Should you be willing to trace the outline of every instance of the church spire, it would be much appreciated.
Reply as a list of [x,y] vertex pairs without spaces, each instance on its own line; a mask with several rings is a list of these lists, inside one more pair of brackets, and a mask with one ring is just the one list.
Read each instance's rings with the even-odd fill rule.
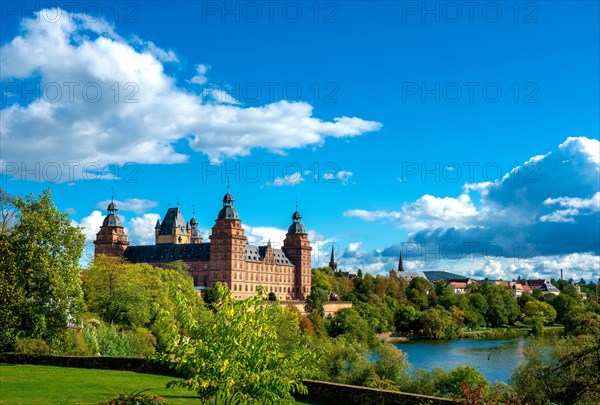
[[404,272],[403,261],[401,252],[400,251],[398,267],[398,272]]
[[330,257],[329,266],[334,272],[337,271],[337,262],[335,261],[335,257],[334,244],[332,243],[331,253]]

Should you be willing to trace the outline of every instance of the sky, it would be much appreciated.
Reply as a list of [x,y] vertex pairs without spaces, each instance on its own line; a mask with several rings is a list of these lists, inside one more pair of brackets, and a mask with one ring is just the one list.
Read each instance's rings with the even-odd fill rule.
[[5,1],[1,3],[0,50],[2,99],[0,105],[0,187],[17,196],[51,188],[56,206],[86,233],[86,257],[93,251],[93,240],[113,194],[131,244],[153,244],[154,226],[170,207],[178,206],[187,220],[195,214],[204,237],[208,237],[229,185],[250,244],[281,243],[297,204],[313,246],[313,267],[326,266],[333,245],[340,269],[386,275],[402,253],[406,270],[443,270],[475,278],[558,277],[562,268],[566,278],[594,280],[600,276],[599,3],[595,1],[549,1],[499,2],[325,1],[229,2],[212,1],[30,2]]

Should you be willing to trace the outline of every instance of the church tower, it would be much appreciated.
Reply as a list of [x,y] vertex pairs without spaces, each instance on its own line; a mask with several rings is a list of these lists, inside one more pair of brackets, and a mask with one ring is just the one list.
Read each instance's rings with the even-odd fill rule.
[[289,228],[284,241],[283,248],[295,266],[294,283],[295,292],[294,290],[295,299],[305,300],[311,291],[311,248],[306,231],[301,222],[302,217],[296,206],[296,210],[291,217],[293,221]]
[[129,244],[118,214],[118,209],[113,199],[107,208],[107,215],[104,220],[99,232],[96,235],[96,240],[94,241],[95,249],[95,256],[102,254],[114,256],[122,256]]
[[397,271],[400,272],[404,272],[403,262],[402,255],[400,252],[399,259],[398,267]]
[[211,287],[218,281],[224,282],[232,289],[233,272],[240,272],[244,270],[246,253],[245,252],[247,239],[246,238],[237,212],[233,206],[234,202],[234,197],[229,193],[229,186],[227,193],[223,198],[223,207],[219,212],[210,236],[210,258],[208,280],[207,285]]
[[334,244],[332,243],[331,255],[330,256],[329,266],[335,273],[337,270],[337,263],[335,259]]

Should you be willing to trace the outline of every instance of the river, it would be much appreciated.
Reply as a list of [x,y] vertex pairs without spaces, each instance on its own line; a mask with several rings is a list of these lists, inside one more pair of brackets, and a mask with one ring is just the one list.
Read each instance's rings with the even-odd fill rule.
[[477,368],[492,383],[496,381],[508,382],[513,370],[524,361],[524,349],[531,342],[526,337],[499,340],[468,340],[430,341],[418,340],[395,343],[393,344],[408,355],[408,360],[414,370],[421,368],[429,371],[437,367],[447,370],[462,365],[467,365]]

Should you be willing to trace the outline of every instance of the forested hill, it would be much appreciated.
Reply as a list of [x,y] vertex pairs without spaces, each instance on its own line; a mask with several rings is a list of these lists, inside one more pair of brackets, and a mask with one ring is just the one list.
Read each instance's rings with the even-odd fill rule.
[[458,279],[463,278],[469,278],[464,276],[444,271],[425,271],[423,272],[427,278],[430,282],[436,282],[440,280]]

